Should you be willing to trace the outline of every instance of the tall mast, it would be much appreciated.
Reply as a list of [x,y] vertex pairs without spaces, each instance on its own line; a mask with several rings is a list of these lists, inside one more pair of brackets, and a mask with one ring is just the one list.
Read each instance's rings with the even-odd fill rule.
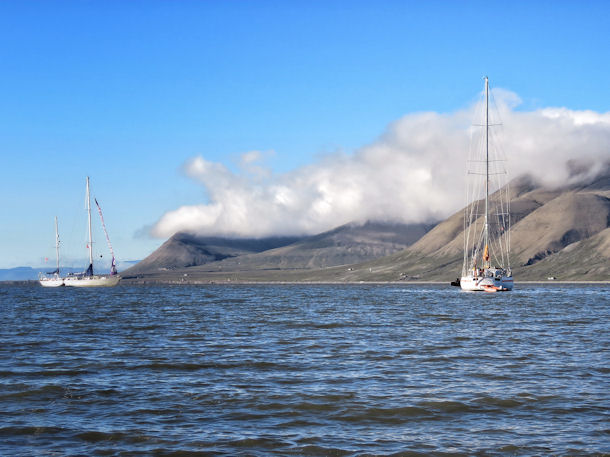
[[[485,255],[488,255],[489,236],[488,217],[489,184],[489,89],[488,78],[486,75],[485,80],[486,111],[485,116],[485,136],[486,158],[485,192],[485,208],[484,231]],[[484,267],[488,266],[488,256],[484,261]]]
[[89,250],[90,268],[92,270],[93,259],[92,248],[92,229],[91,214],[90,195],[89,178],[87,175],[86,190],[86,198],[88,217],[88,233],[89,241],[88,246]]
[[60,242],[58,232],[58,219],[56,215],[55,218],[55,222],[56,242],[56,270],[59,275],[59,244]]

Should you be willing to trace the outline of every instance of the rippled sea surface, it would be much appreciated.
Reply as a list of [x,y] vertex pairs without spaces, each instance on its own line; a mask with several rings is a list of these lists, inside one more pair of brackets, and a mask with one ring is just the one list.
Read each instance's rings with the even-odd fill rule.
[[310,456],[600,456],[610,454],[610,286],[519,286],[511,293],[466,293],[448,286],[285,285],[281,286],[120,286],[109,289],[46,289],[30,286],[0,286],[0,455]]

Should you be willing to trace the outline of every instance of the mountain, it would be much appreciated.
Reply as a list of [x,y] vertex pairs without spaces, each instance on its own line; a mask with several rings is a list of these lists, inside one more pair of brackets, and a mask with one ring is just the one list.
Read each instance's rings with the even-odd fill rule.
[[217,238],[201,238],[193,235],[179,234],[173,236],[156,251],[137,265],[121,274],[125,277],[136,276],[165,275],[167,270],[175,270],[192,275],[203,274],[207,272],[257,270],[310,270],[357,263],[389,255],[402,250],[416,241],[432,228],[435,224],[406,224],[387,222],[367,222],[363,224],[351,223],[317,235],[295,239],[284,238],[280,239],[245,240]]
[[296,237],[274,237],[258,239],[233,239],[217,237],[203,237],[186,233],[178,233],[169,238],[166,242],[150,255],[132,267],[120,273],[125,277],[194,266],[215,262],[228,258],[264,251],[293,243],[302,238]]
[[[6,269],[0,269],[0,281],[18,281],[37,280],[41,272],[49,271],[52,267],[44,267],[34,268],[25,266]],[[82,272],[83,268],[66,268],[62,267],[61,270],[62,274],[71,273]]]
[[[606,174],[588,185],[568,186],[561,189],[547,189],[538,186],[527,178],[517,179],[510,183],[511,195],[511,263],[516,281],[545,280],[550,276],[565,280],[610,280],[610,177]],[[439,224],[410,247],[397,254],[353,267],[349,272],[336,272],[334,279],[343,281],[366,280],[403,280],[408,279],[431,280],[449,280],[461,275],[464,237],[463,224],[463,209]]]
[[30,280],[37,279],[39,271],[30,267],[14,267],[16,268],[4,269],[0,269],[0,281],[17,281]]
[[223,269],[255,269],[259,268],[272,269],[316,269],[342,265],[348,265],[386,256],[401,250],[412,244],[434,226],[433,224],[413,224],[409,225],[397,223],[367,222],[363,225],[354,223],[344,225],[330,231],[305,238],[289,245],[254,254],[237,257],[222,262]]
[[[163,281],[215,282],[228,281],[317,281],[323,282],[394,281],[422,280],[449,281],[461,275],[464,244],[463,209],[435,225],[414,225],[379,223],[349,224],[318,235],[302,238],[266,249],[234,251],[231,255],[214,256],[209,240],[199,247],[213,255],[184,264],[172,263],[157,251],[128,272],[139,266],[148,267],[147,259],[157,270],[141,268],[142,278]],[[610,280],[610,169],[593,182],[554,189],[543,188],[528,177],[515,178],[509,185],[511,200],[511,263],[515,281],[544,280],[551,276],[561,280]],[[185,243],[180,249],[188,250],[195,249],[191,238],[175,235]],[[223,249],[234,248],[234,240],[217,239]],[[160,270],[168,265],[178,265],[172,270]],[[497,198],[498,192],[489,198]]]

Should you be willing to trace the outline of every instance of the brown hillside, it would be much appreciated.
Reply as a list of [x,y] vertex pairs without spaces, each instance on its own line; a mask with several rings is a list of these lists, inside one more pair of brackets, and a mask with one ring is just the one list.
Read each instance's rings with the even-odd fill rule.
[[559,196],[533,211],[517,223],[512,229],[512,254],[523,264],[530,265],[549,255],[556,253],[570,244],[590,237],[606,229],[610,218],[610,199],[593,193],[585,192],[569,192]]

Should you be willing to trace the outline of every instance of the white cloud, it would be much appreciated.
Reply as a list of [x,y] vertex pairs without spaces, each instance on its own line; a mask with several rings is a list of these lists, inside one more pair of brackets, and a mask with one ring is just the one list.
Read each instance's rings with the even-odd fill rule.
[[[233,173],[222,164],[210,162],[201,157],[192,158],[184,166],[185,174],[201,183],[207,191],[209,203],[182,207],[164,214],[152,229],[152,234],[159,237],[168,237],[179,230],[208,235],[239,236],[260,236],[290,234],[317,233],[351,221],[386,220],[421,222],[441,219],[462,207],[465,202],[466,162],[475,110],[474,106],[454,113],[442,114],[432,112],[409,114],[391,124],[379,139],[350,155],[338,154],[327,156],[316,163],[276,176],[262,163],[272,152],[247,151],[241,158],[241,172]],[[498,88],[494,92],[496,105],[503,127],[492,127],[493,137],[501,137],[503,148],[509,160],[507,167],[512,178],[527,172],[549,186],[590,178],[604,168],[610,160],[610,113],[601,114],[591,111],[574,111],[564,108],[548,108],[527,112],[515,110],[520,102],[518,95]]]

